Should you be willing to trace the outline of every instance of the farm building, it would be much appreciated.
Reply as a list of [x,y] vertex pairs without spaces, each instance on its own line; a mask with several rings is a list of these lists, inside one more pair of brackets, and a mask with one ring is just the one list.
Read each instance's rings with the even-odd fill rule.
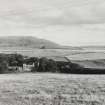
[[32,71],[30,70],[34,67],[34,63],[32,64],[25,64],[24,62],[23,67],[23,71]]
[[35,57],[24,57],[23,70],[26,71],[33,71],[34,68],[34,71],[37,71],[39,64],[39,58]]

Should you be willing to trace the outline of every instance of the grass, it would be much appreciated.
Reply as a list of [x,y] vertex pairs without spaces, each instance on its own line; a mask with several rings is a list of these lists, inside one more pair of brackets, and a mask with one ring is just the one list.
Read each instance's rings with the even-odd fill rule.
[[105,75],[83,75],[65,74],[60,74],[42,73],[34,73],[36,74],[28,73],[25,73],[21,74],[1,74],[0,77],[0,105],[104,105],[105,103]]
[[105,52],[104,54],[105,50],[104,49],[102,50],[97,50],[99,49],[95,50],[79,50],[65,49],[35,49],[29,48],[31,49],[27,48],[18,48],[20,47],[14,48],[9,47],[5,48],[1,48],[0,46],[0,52],[3,53],[8,53],[6,54],[11,53],[16,53],[16,52],[25,56],[29,56],[32,57],[30,56],[34,57],[32,56],[38,57],[53,56],[67,56],[72,60],[89,60],[104,59],[105,57]]
[[77,51],[68,50],[64,49],[26,49],[28,48],[24,49],[26,48],[21,49],[17,48],[18,49],[14,48],[16,49],[7,48],[9,49],[1,49],[0,47],[1,52],[4,53],[8,53],[6,54],[11,53],[16,53],[16,52],[25,56],[29,56],[32,57],[30,56],[34,57],[33,56],[38,57],[42,56],[40,57],[51,56],[65,56],[73,54],[77,52]]

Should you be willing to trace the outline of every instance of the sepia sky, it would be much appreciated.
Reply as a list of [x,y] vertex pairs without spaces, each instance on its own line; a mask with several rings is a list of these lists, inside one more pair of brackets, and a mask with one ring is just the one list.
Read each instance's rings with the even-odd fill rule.
[[84,45],[105,45],[105,0],[0,0],[0,36],[7,36],[5,35],[12,36],[22,35],[31,36],[35,36],[40,38],[44,38],[55,42],[60,44],[67,45],[77,46]]

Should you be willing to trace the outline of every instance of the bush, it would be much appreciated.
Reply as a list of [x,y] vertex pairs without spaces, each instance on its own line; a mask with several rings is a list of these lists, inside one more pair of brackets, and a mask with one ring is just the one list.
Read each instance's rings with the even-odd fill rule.
[[71,63],[70,67],[71,65],[71,72],[75,73],[79,73],[83,71],[83,67],[80,65],[75,63]]
[[0,55],[0,73],[4,73],[8,72],[8,61],[6,55]]
[[39,59],[39,63],[38,72],[47,72],[47,69],[48,59],[44,57],[43,57]]
[[56,62],[54,60],[50,59],[49,59],[47,63],[47,68],[46,68],[48,72],[58,72],[58,68]]
[[18,54],[9,54],[8,57],[8,62],[9,66],[21,66],[22,68],[24,60],[24,59],[22,55]]

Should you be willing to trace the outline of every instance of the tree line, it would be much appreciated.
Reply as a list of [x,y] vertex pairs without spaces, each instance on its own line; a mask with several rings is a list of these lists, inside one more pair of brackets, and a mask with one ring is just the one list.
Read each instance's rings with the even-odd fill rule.
[[[82,68],[80,65],[72,63],[73,62],[57,62],[52,59],[48,59],[45,57],[37,58],[39,57],[26,57],[20,54],[16,54],[18,53],[14,54],[0,54],[0,73],[6,73],[10,71],[13,72],[16,70],[18,70],[18,66],[19,67],[23,68],[23,64],[31,65],[32,64],[34,65],[31,69],[30,71],[33,72],[54,72],[65,73],[69,73],[75,70],[75,71],[79,71],[83,69]],[[15,69],[11,68],[9,67],[15,67]]]
[[63,73],[71,73],[82,74],[80,73],[85,74],[105,74],[105,70],[104,68],[100,70],[97,68],[87,68],[83,67],[80,65],[76,63],[72,63],[71,61],[67,62],[63,61],[58,61],[60,62],[53,60],[55,59],[49,59],[46,57],[40,57],[42,58],[34,57],[30,57],[24,56],[20,54],[2,54],[1,52],[0,57],[0,74],[4,73],[17,72],[15,71],[19,72],[18,69],[19,68],[23,69],[23,64],[30,65],[34,65],[30,68],[30,72],[51,72],[56,73],[54,72]]

